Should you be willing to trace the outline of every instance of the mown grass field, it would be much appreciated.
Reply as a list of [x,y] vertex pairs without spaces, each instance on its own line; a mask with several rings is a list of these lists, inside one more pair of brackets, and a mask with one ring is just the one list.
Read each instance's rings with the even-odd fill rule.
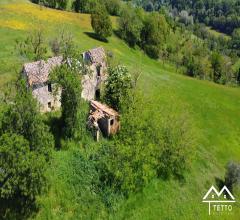
[[[198,138],[198,144],[196,150],[195,157],[190,170],[186,175],[185,183],[175,180],[155,180],[144,189],[142,193],[130,196],[128,200],[122,201],[115,213],[110,214],[109,219],[239,219],[240,213],[240,205],[236,204],[231,215],[215,216],[208,217],[208,206],[202,203],[202,198],[211,185],[216,185],[215,178],[224,178],[225,166],[228,161],[240,161],[240,88],[232,88],[214,84],[210,82],[202,81],[175,74],[176,69],[169,65],[149,59],[141,51],[129,48],[124,42],[115,36],[109,37],[109,42],[105,43],[92,38],[86,33],[92,33],[89,15],[66,12],[43,8],[23,0],[1,0],[0,5],[0,87],[3,88],[5,83],[14,79],[19,71],[24,60],[17,54],[14,48],[16,39],[23,39],[31,29],[38,25],[43,27],[49,40],[57,35],[59,29],[64,27],[72,32],[75,40],[81,51],[101,45],[107,50],[112,51],[117,58],[131,70],[140,69],[142,73],[140,80],[140,86],[145,95],[146,105],[148,99],[156,101],[156,114],[159,114],[157,107],[171,106],[174,110],[184,106],[183,111],[188,111]],[[67,164],[70,152],[66,151],[59,151],[54,153],[53,163],[48,172],[49,179],[51,186],[48,194],[39,197],[39,212],[34,218],[39,219],[80,219],[81,215],[96,219],[99,213],[106,211],[95,204],[82,208],[80,213],[80,207],[85,201],[80,201],[74,198],[72,182],[68,180],[72,167]],[[115,23],[116,18],[112,18]],[[240,198],[236,198],[239,202]]]

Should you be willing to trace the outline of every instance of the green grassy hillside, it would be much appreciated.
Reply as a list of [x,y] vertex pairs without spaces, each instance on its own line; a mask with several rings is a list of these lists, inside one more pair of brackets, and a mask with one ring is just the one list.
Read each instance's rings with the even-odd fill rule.
[[[0,5],[0,85],[2,89],[4,84],[16,77],[24,60],[14,51],[15,39],[23,39],[32,28],[37,25],[42,25],[49,39],[57,34],[57,30],[63,27],[68,28],[74,35],[76,42],[83,51],[90,48],[102,45],[107,50],[111,50],[117,58],[131,70],[138,68],[142,71],[140,82],[140,88],[145,93],[146,105],[148,99],[155,100],[156,104],[154,108],[158,114],[158,108],[164,108],[164,105],[177,109],[182,106],[188,111],[195,127],[198,138],[198,143],[195,158],[190,171],[186,175],[186,179],[183,183],[175,180],[155,180],[140,193],[136,195],[131,195],[128,200],[122,201],[116,212],[108,218],[113,219],[219,219],[219,216],[208,217],[208,206],[201,202],[203,196],[211,185],[216,185],[215,178],[223,178],[225,172],[224,167],[229,160],[240,161],[240,113],[239,109],[240,103],[240,89],[227,87],[208,82],[198,80],[175,74],[175,68],[169,65],[149,59],[141,51],[129,48],[124,42],[115,36],[110,37],[108,44],[89,37],[88,33],[92,32],[89,15],[66,12],[43,8],[23,0],[1,0]],[[79,211],[85,201],[80,201],[74,197],[74,182],[68,181],[72,168],[68,163],[71,152],[65,151],[54,152],[54,159],[48,175],[51,186],[48,194],[39,198],[40,209],[35,219],[80,219],[81,214],[93,218],[106,211],[96,203],[90,205],[93,207],[83,207],[84,213]],[[240,208],[235,207],[231,216],[222,216],[222,219],[239,219],[240,213]]]

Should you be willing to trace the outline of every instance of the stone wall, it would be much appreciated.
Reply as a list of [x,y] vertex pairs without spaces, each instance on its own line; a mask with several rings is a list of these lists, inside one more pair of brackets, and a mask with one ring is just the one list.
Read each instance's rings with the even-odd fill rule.
[[33,91],[32,90],[33,97],[37,99],[40,105],[40,111],[43,112],[50,112],[50,111],[59,109],[61,106],[61,91],[59,88],[56,92],[57,88],[56,85],[52,84],[52,92],[49,92],[48,89],[48,85],[46,84],[41,84],[43,85],[34,86]]

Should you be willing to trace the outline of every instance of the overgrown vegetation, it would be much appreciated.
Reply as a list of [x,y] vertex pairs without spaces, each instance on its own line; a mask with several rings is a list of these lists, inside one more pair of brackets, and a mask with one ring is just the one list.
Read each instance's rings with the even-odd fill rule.
[[[37,203],[40,209],[36,217],[38,219],[55,219],[108,218],[111,213],[115,219],[133,218],[137,219],[158,218],[161,214],[163,218],[177,219],[182,218],[197,218],[206,219],[208,214],[205,206],[199,205],[199,198],[202,198],[202,194],[214,181],[214,176],[222,176],[222,169],[227,160],[234,158],[237,160],[239,155],[238,146],[238,133],[239,123],[236,119],[239,115],[238,105],[239,94],[237,89],[219,86],[213,84],[190,79],[170,73],[175,71],[173,67],[151,60],[144,56],[137,50],[132,50],[114,36],[106,44],[101,42],[107,48],[114,51],[114,56],[121,57],[121,63],[126,64],[129,74],[138,65],[144,70],[137,89],[143,92],[138,96],[141,106],[132,111],[137,115],[122,114],[122,129],[120,135],[112,140],[105,140],[98,145],[90,140],[86,142],[72,140],[62,143],[66,147],[54,152],[54,157],[47,171],[47,180],[51,185],[49,192],[38,197]],[[182,29],[176,28],[176,35],[168,35],[173,42],[166,42],[167,50],[181,51],[177,54],[173,53],[161,53],[160,57],[164,56],[171,59],[181,60],[177,64],[180,72],[183,51],[190,51],[188,47],[194,39]],[[186,157],[181,155],[181,151],[175,143],[179,143],[179,137],[183,137],[180,146],[189,146],[192,151],[192,140],[188,138],[192,131],[191,118],[197,124],[198,130],[192,133],[202,136],[196,150],[197,158],[191,162],[191,171],[186,175],[186,182],[181,182],[165,178],[171,176],[182,178],[185,168],[189,167],[190,157],[187,148],[183,147]],[[78,41],[82,51],[86,49],[82,44],[86,44],[88,48],[96,45],[96,41],[90,38],[83,33],[85,29],[80,29],[76,15],[70,14],[74,19],[73,23],[68,23],[69,27],[81,41]],[[11,141],[8,141],[8,132],[5,137],[1,137],[1,143],[15,153],[11,146],[27,145],[27,140],[23,141],[21,137],[11,137]],[[163,139],[162,143],[169,143],[159,147],[159,155],[152,155],[146,149],[155,149],[155,146],[142,147],[147,140],[145,133],[152,138],[150,143],[158,143],[158,136]],[[203,68],[211,68],[209,57],[205,53],[200,57],[204,58],[204,62],[195,55],[194,64],[200,62],[199,68],[204,74]],[[25,34],[8,29],[5,33],[18,34],[20,40]],[[2,38],[2,44],[9,46],[13,41]],[[28,21],[26,14],[20,12],[11,16],[21,16]],[[52,38],[51,27],[46,24],[50,40]],[[39,7],[30,5],[40,13],[50,10],[46,9],[38,10]],[[3,47],[3,55],[13,57],[5,53],[9,47]],[[121,141],[124,136],[122,148],[118,147],[117,143]],[[170,166],[159,162],[164,161],[165,157]],[[236,208],[233,217],[239,217],[238,212]],[[184,44],[184,48],[174,47],[178,44]],[[175,163],[184,168],[176,170]],[[147,128],[155,132],[156,128],[156,138]],[[2,200],[1,207],[6,204],[6,200]],[[162,177],[155,181],[151,181],[157,176]],[[189,105],[180,105],[179,100]],[[117,188],[116,179],[121,181]],[[181,158],[181,165],[175,158]],[[112,179],[107,175],[111,170]],[[4,114],[1,105],[0,115]],[[135,119],[133,123],[126,119]],[[133,144],[136,138],[137,148]],[[95,160],[95,158],[105,159],[109,160]],[[116,163],[110,160],[117,158]],[[53,15],[59,11],[51,11]],[[87,31],[91,31],[91,27],[87,27]],[[56,42],[62,41],[56,37]],[[194,67],[189,64],[189,70]],[[168,152],[168,145],[172,151]],[[170,157],[174,151],[174,158]],[[90,24],[90,18],[86,19]],[[58,51],[58,55],[64,53]],[[121,195],[127,195],[129,199]],[[153,212],[153,206],[157,208]],[[181,38],[183,32],[185,37]],[[205,51],[204,46],[201,53]],[[127,124],[131,125],[129,130]],[[139,65],[143,61],[144,65]],[[125,134],[125,130],[130,132]],[[8,200],[13,204],[13,200]],[[155,122],[156,118],[159,123]],[[12,60],[3,63],[11,62]]]
[[98,36],[101,40],[105,40],[106,38],[111,36],[112,34],[112,24],[109,16],[104,6],[98,5],[92,13],[91,16],[91,24],[93,29]]
[[170,7],[172,15],[177,17],[186,24],[188,23],[193,24],[193,17],[195,22],[199,22],[206,23],[204,24],[209,25],[222,32],[230,34],[235,30],[233,29],[239,28],[240,3],[239,0],[218,0],[214,1],[208,0],[196,0],[193,2],[189,0],[184,1],[178,0],[168,0],[164,1],[158,0],[132,0],[135,4],[143,6],[144,10],[151,11],[158,10],[162,7]]
[[31,91],[27,89],[25,80],[19,79],[15,87],[16,94],[10,97],[6,97],[7,103],[4,104],[5,108],[1,118],[0,129],[0,147],[1,155],[0,160],[1,168],[0,183],[1,187],[0,192],[1,212],[1,218],[12,219],[26,215],[31,211],[30,208],[35,205],[36,196],[40,195],[47,186],[47,181],[45,175],[46,169],[49,165],[54,144],[53,136],[50,132],[48,127],[44,123],[42,117],[39,112],[36,101],[32,96]]

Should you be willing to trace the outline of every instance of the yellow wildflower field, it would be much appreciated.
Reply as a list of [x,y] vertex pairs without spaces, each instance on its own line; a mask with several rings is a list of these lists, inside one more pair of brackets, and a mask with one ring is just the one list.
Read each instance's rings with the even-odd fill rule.
[[18,30],[25,30],[29,27],[28,26],[27,24],[20,21],[14,20],[1,20],[0,18],[0,27],[2,27]]
[[22,3],[20,4],[16,3],[14,4],[9,4],[0,6],[4,11],[4,13],[6,13],[13,16],[24,15],[29,21],[33,19],[34,19],[45,22],[56,23],[67,23],[78,25],[82,27],[80,28],[87,28],[91,27],[90,16],[86,14],[72,13],[73,12],[59,11],[55,10],[44,7],[26,3]]
[[[12,4],[0,5],[0,10],[2,10],[4,14],[5,14],[11,17],[24,17],[26,18],[25,22],[33,23],[37,22],[32,20],[38,20],[41,22],[45,22],[54,24],[58,23],[59,24],[67,23],[69,26],[69,24],[76,25],[83,29],[87,29],[91,28],[91,19],[89,14],[83,14],[71,12],[56,10],[37,5],[32,4],[28,3],[14,3]],[[22,25],[21,26],[19,21],[19,29],[23,29],[27,28],[27,24],[22,23]],[[112,22],[114,28],[116,25],[116,17],[111,17]],[[12,25],[8,24],[8,27],[17,27],[17,25]],[[13,20],[12,23],[14,23]]]

